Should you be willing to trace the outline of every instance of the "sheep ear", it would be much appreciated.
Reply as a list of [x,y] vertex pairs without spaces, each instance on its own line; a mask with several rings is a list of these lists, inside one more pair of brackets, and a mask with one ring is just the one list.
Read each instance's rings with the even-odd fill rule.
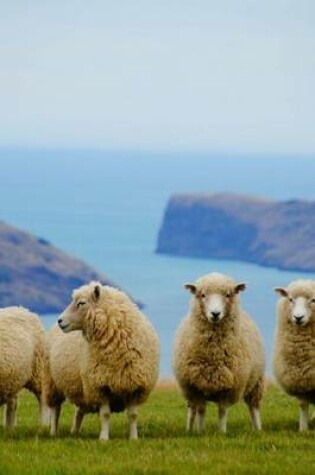
[[188,284],[184,284],[184,288],[188,290],[190,293],[195,294],[196,294],[197,287],[193,284],[192,284],[186,283]]
[[245,290],[246,288],[246,284],[244,283],[240,283],[238,284],[234,287],[234,291],[236,295],[237,294],[240,292]]
[[101,287],[100,284],[96,284],[98,285],[95,285],[93,293],[94,299],[97,301],[99,299],[101,291]]
[[274,291],[280,295],[280,296],[284,297],[288,297],[288,293],[286,289],[281,287],[278,287],[274,288]]

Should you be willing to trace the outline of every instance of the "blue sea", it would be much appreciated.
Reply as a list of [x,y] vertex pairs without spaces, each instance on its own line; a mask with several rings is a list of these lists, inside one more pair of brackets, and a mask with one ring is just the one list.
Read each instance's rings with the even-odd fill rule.
[[[66,251],[82,259],[107,275],[130,293],[145,304],[145,312],[154,323],[160,335],[162,345],[161,376],[171,376],[171,352],[175,329],[188,309],[189,296],[183,288],[183,283],[192,281],[199,276],[212,271],[224,272],[248,283],[248,289],[242,296],[243,307],[250,312],[260,328],[266,343],[270,371],[270,358],[275,322],[275,310],[276,296],[272,290],[274,286],[284,285],[299,277],[315,278],[315,274],[288,272],[237,262],[202,259],[177,258],[155,254],[158,233],[168,199],[174,192],[232,192],[256,195],[278,199],[315,199],[315,157],[255,156],[227,156],[187,153],[168,153],[55,150],[0,150],[0,219],[44,238]],[[46,329],[51,326],[57,316],[46,315],[42,317]]]

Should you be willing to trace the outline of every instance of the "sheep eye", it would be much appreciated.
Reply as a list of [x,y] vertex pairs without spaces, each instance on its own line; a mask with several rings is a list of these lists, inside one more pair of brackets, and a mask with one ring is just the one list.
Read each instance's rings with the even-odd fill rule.
[[205,298],[206,294],[205,296],[205,293],[202,293],[201,296],[201,298]]
[[312,298],[314,299],[311,299],[310,303],[311,301],[311,303],[315,303],[315,298]]
[[289,300],[292,304],[293,302],[293,298],[290,297]]
[[77,308],[79,308],[83,306],[83,304],[84,306],[86,302],[84,301],[79,301],[77,304]]
[[228,298],[232,295],[229,293],[228,293],[226,294],[226,298]]

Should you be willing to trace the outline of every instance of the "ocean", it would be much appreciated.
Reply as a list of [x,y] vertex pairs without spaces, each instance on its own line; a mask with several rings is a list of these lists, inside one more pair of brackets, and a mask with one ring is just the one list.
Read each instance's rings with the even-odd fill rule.
[[[226,273],[249,285],[242,295],[243,306],[254,318],[264,337],[268,360],[268,371],[270,375],[270,359],[275,322],[275,306],[277,299],[272,287],[285,285],[295,278],[315,278],[315,274],[288,272],[239,262],[171,257],[155,254],[158,232],[169,197],[176,192],[234,192],[278,199],[315,199],[315,157],[273,156],[227,156],[187,153],[68,150],[1,150],[0,151],[0,219],[37,235],[92,265],[145,304],[145,312],[157,328],[162,343],[161,376],[171,376],[171,353],[175,330],[188,308],[189,296],[183,288],[183,283],[192,281],[203,274],[214,271]],[[50,327],[56,319],[55,315],[43,315],[42,319],[46,328]]]

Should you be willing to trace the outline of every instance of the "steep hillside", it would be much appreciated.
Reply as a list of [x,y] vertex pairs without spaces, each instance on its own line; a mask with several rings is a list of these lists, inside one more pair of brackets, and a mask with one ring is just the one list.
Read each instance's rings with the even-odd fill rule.
[[83,262],[69,255],[53,246],[47,241],[20,230],[0,221],[0,306],[17,305],[23,305],[39,313],[51,313],[60,312],[69,302],[72,290],[77,287],[91,280],[99,280],[105,284],[111,284],[110,280],[104,275]]
[[205,195],[179,194],[172,197],[167,206],[158,239],[157,252],[181,256],[203,257],[223,259],[231,259],[257,263],[262,265],[301,271],[315,271],[315,202],[296,200],[281,202],[261,199],[249,196],[243,196],[222,193]]

